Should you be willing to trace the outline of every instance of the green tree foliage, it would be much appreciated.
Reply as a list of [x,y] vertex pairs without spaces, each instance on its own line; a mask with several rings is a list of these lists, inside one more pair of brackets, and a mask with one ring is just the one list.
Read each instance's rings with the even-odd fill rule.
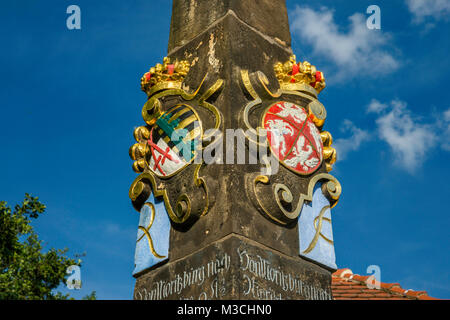
[[[23,203],[15,205],[14,210],[4,201],[0,201],[0,299],[70,299],[70,295],[65,295],[53,291],[61,284],[65,284],[67,278],[66,269],[71,265],[81,265],[81,260],[76,261],[66,256],[68,249],[56,249],[52,248],[46,252],[43,252],[42,241],[40,241],[31,224],[32,219],[37,219],[47,208],[35,197],[26,194]],[[91,300],[96,299],[96,294],[94,292],[84,298]]]

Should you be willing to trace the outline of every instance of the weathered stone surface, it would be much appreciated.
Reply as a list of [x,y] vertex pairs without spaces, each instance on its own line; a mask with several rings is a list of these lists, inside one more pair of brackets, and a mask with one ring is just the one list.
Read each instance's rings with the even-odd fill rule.
[[169,53],[176,48],[183,46],[210,27],[215,23],[220,20],[232,11],[239,19],[260,32],[274,39],[284,46],[289,47],[291,39],[289,29],[288,17],[285,4],[285,0],[173,0],[173,10],[170,36],[168,49]]
[[162,300],[166,299],[175,300],[181,299],[196,300],[238,299],[253,300],[288,300],[293,299],[324,300],[331,299],[331,276],[329,272],[298,257],[294,258],[286,256],[242,237],[236,236],[230,236],[211,244],[202,250],[182,259],[173,261],[137,279],[134,295],[134,299],[151,300]]

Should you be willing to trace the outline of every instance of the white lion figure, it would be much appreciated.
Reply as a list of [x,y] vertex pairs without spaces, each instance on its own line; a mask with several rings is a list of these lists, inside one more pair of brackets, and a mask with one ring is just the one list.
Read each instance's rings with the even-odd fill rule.
[[305,143],[305,136],[300,136],[298,140],[296,145],[292,151],[295,156],[291,159],[285,160],[285,163],[291,167],[296,168],[299,162],[303,169],[303,170],[308,171],[308,168],[313,168],[319,163],[319,159],[315,157],[309,158],[314,150],[310,144],[307,145],[306,150],[307,151],[303,150]]
[[268,128],[272,135],[273,139],[273,141],[272,141],[274,145],[278,145],[280,146],[279,151],[280,154],[284,154],[286,151],[286,142],[284,136],[287,134],[291,136],[295,133],[293,129],[289,124],[282,120],[278,119],[274,120],[270,120],[267,122],[269,126]]
[[284,105],[279,104],[279,107],[283,110],[279,112],[278,111],[277,115],[283,117],[292,116],[296,122],[300,124],[304,122],[306,120],[307,116],[305,112],[300,108],[295,106],[294,104],[285,102]]

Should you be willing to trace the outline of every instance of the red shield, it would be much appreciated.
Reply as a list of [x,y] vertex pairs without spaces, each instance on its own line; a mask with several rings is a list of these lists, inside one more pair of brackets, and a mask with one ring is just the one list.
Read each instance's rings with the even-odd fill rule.
[[304,109],[292,103],[286,102],[277,102],[267,110],[263,120],[263,125],[266,130],[269,143],[271,150],[284,166],[297,173],[305,175],[315,172],[321,165],[323,158],[323,144],[318,129],[310,119]]

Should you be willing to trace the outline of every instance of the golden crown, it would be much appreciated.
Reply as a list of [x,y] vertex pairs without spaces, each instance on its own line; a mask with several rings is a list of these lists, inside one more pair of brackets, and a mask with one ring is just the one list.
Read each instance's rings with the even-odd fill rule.
[[190,63],[187,61],[179,61],[177,60],[172,64],[170,58],[166,57],[163,60],[163,64],[158,64],[154,67],[150,68],[149,72],[145,73],[141,79],[141,89],[149,96],[156,92],[160,86],[164,89],[175,88],[181,88],[181,85],[190,68]]
[[282,90],[298,90],[302,88],[309,90],[312,86],[319,94],[324,89],[326,85],[323,73],[317,70],[315,66],[306,61],[297,63],[295,56],[291,56],[290,60],[284,63],[279,62],[273,67]]

